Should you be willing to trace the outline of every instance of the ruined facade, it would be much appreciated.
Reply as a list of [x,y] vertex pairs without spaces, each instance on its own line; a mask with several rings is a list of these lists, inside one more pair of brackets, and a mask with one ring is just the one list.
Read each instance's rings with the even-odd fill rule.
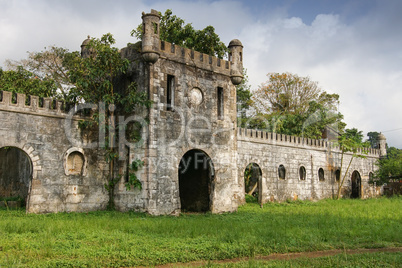
[[[115,189],[115,205],[118,210],[125,211],[133,210],[147,212],[154,215],[177,214],[183,211],[209,211],[216,213],[235,211],[237,207],[245,202],[245,172],[250,163],[258,172],[251,177],[256,184],[255,190],[261,203],[291,199],[319,199],[333,197],[336,193],[339,177],[343,177],[345,170],[339,175],[340,161],[340,149],[330,142],[237,128],[236,119],[236,85],[242,81],[243,46],[239,40],[232,40],[229,45],[229,61],[224,60],[159,40],[159,13],[153,10],[148,14],[143,14],[144,35],[141,43],[121,49],[121,54],[131,62],[130,71],[122,77],[119,86],[124,87],[131,82],[136,82],[139,89],[147,92],[154,105],[148,110],[137,111],[118,119],[123,126],[135,122],[141,126],[141,140],[132,142],[127,138],[119,140],[119,151],[120,157],[118,169],[121,179]],[[25,95],[2,92],[0,103],[0,195],[4,197],[22,195],[26,201],[27,211],[37,213],[67,211],[87,211],[105,209],[108,201],[108,193],[103,185],[107,182],[109,168],[98,143],[102,134],[100,130],[95,140],[78,129],[78,121],[82,118],[77,112],[80,108],[67,112],[63,110],[62,103],[45,98],[40,106],[39,98],[31,96],[28,102]],[[370,149],[366,159],[355,159],[348,173],[343,190],[343,196],[365,198],[376,194],[367,182],[375,168],[374,164],[381,154],[385,155],[385,137],[381,142],[380,150]],[[146,163],[137,173],[143,189],[133,188],[127,191],[125,184],[128,178],[128,166],[138,158]],[[82,46],[82,56],[87,54],[85,40]],[[347,154],[345,162],[352,156]]]

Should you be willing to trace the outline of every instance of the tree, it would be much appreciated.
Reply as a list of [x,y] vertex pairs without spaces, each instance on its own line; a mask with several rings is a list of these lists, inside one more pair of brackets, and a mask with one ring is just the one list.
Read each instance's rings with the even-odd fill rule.
[[263,122],[259,125],[256,121],[251,120],[248,122],[258,128],[271,130],[282,134],[302,136],[310,138],[321,138],[324,130],[330,126],[338,131],[342,131],[346,125],[342,122],[343,116],[337,110],[337,106],[339,99],[339,95],[335,94],[330,94],[318,88],[317,82],[312,81],[307,77],[300,77],[294,74],[288,73],[272,73],[268,74],[269,80],[258,88],[253,94],[253,107],[255,108],[257,121]]
[[[185,24],[184,20],[174,15],[170,9],[167,9],[163,15],[160,13],[161,18],[160,23],[160,39],[174,44],[201,52],[212,56],[216,56],[220,58],[224,57],[228,50],[225,44],[221,42],[219,36],[216,34],[213,26],[208,26],[202,30],[195,30],[191,23]],[[131,35],[137,37],[138,39],[142,39],[142,24],[141,24],[131,31]]]
[[[131,83],[125,92],[116,92],[114,84],[117,79],[123,74],[127,72],[129,65],[129,61],[121,57],[118,49],[112,46],[115,42],[112,35],[109,33],[102,36],[101,39],[93,38],[90,41],[87,49],[92,50],[92,56],[83,59],[77,51],[66,55],[66,66],[68,66],[68,74],[75,87],[70,89],[85,102],[94,104],[103,103],[108,111],[104,117],[97,111],[94,115],[94,122],[101,126],[105,126],[107,133],[104,147],[106,160],[109,164],[109,182],[105,186],[109,193],[109,208],[114,208],[114,189],[116,182],[121,179],[121,174],[116,174],[115,166],[118,156],[116,140],[118,133],[115,118],[115,113],[129,113],[134,111],[136,107],[150,107],[150,103],[145,92],[138,92],[135,83]],[[134,170],[141,166],[141,161],[137,161],[131,165]],[[84,121],[81,125],[83,128],[91,126],[90,122]],[[132,185],[138,185],[135,177],[130,176]]]
[[287,112],[295,114],[302,114],[308,112],[310,100],[311,101],[318,99],[320,92],[316,82],[311,81],[308,77],[300,77],[294,74],[286,73],[281,74],[277,73],[268,73],[269,80],[261,85],[254,94],[254,100],[256,109],[260,112],[266,114],[278,112]]
[[0,67],[0,89],[6,91],[17,93],[22,93],[28,95],[32,95],[42,97],[52,97],[56,95],[56,91],[57,89],[56,84],[53,79],[45,77],[46,78],[41,78],[37,76],[31,72],[24,69],[23,67],[19,66],[15,70],[3,71]]
[[363,136],[362,132],[355,128],[351,128],[353,129],[345,129],[344,133],[343,133],[342,137],[346,139],[352,140],[354,143],[364,145],[362,144],[366,145],[368,143],[363,143]]
[[380,133],[375,131],[373,132],[369,132],[368,131],[367,136],[370,138],[366,141],[370,142],[371,148],[378,148],[378,137]]
[[[353,154],[351,157],[346,170],[342,179],[338,181],[337,199],[339,199],[341,194],[341,190],[350,167],[354,158],[366,158],[365,154],[368,153],[363,149],[368,146],[368,143],[363,143],[363,136],[362,131],[357,130],[355,127],[351,129],[346,129],[344,133],[338,138],[338,143],[340,147],[341,153],[340,175],[342,174],[344,155],[349,152]],[[360,151],[362,153],[359,153],[359,149]]]
[[252,104],[252,100],[251,99],[252,95],[251,90],[251,86],[249,85],[249,81],[247,73],[247,69],[243,69],[243,78],[242,82],[238,85],[236,86],[237,102],[238,127],[243,127],[245,126],[247,121],[248,121],[247,112]]
[[16,71],[24,69],[26,71],[32,73],[36,77],[42,80],[52,80],[59,92],[59,93],[52,95],[70,103],[74,97],[69,94],[69,89],[73,86],[69,77],[65,62],[65,57],[69,52],[67,49],[55,46],[51,46],[40,52],[29,52],[28,57],[29,58],[18,61],[7,60],[6,62],[8,69]]
[[374,178],[370,178],[370,183],[376,182],[377,185],[382,185],[389,182],[391,180],[402,180],[402,150],[394,147],[389,147],[387,150],[387,155],[385,158],[379,159],[376,165],[378,166],[378,170],[375,171]]

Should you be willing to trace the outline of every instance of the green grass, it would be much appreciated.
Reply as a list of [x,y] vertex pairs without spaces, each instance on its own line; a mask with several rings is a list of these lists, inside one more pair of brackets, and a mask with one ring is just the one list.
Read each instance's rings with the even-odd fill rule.
[[59,267],[112,267],[160,264],[201,260],[214,260],[279,253],[338,249],[396,247],[402,246],[402,233],[400,229],[402,221],[402,197],[361,200],[325,200],[317,202],[297,202],[265,204],[262,210],[258,204],[252,203],[239,208],[238,212],[218,215],[206,214],[189,214],[178,217],[169,216],[155,217],[138,213],[123,213],[106,211],[86,213],[66,213],[39,215],[27,214],[22,210],[0,210],[0,266]]
[[251,260],[232,263],[208,264],[200,267],[217,267],[215,268],[226,267],[236,268],[239,267],[290,267],[294,268],[301,267],[315,267],[319,268],[324,267],[363,267],[371,268],[376,267],[400,267],[402,263],[402,254],[398,253],[368,253],[366,254],[354,254],[356,255],[341,254],[333,256],[314,258],[304,258],[289,260],[273,260],[269,261],[255,260]]

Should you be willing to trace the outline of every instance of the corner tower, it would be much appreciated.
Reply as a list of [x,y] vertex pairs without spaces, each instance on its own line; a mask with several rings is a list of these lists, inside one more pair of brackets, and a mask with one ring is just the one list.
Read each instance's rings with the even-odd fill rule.
[[229,49],[229,60],[231,63],[231,71],[230,75],[232,83],[236,85],[240,84],[243,78],[243,46],[239,39],[235,39],[230,42],[228,47]]
[[88,46],[91,40],[90,36],[88,35],[87,39],[85,39],[81,45],[81,57],[84,58],[88,58],[90,57],[92,53],[91,54],[91,50],[92,49],[88,48]]
[[143,59],[147,62],[154,63],[159,59],[160,51],[159,53],[160,39],[159,34],[160,34],[159,30],[160,22],[160,16],[158,11],[152,9],[150,13],[145,14],[145,13],[142,14],[143,26],[142,49],[142,55]]
[[386,138],[381,132],[378,136],[378,144],[379,148],[378,148],[380,151],[380,157],[382,158],[386,156],[387,155],[386,144]]

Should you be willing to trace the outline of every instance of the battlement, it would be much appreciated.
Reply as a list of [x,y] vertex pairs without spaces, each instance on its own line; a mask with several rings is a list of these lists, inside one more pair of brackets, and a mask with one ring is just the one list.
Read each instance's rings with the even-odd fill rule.
[[[52,117],[63,118],[67,118],[68,114],[67,108],[63,102],[52,98],[43,98],[36,96],[31,96],[33,95],[26,96],[26,94],[16,93],[5,91],[0,91],[0,111],[8,111],[35,115]],[[74,113],[74,118],[78,117]]]
[[[340,147],[335,144],[335,143],[324,140],[312,139],[306,138],[283,134],[262,131],[250,129],[238,128],[238,132],[237,141],[246,141],[256,143],[260,143],[278,145],[283,146],[304,148],[316,150],[327,150],[336,151],[340,152]],[[359,148],[357,152],[359,154],[367,153],[367,156],[379,157],[379,150],[371,148]]]
[[209,70],[227,75],[230,75],[231,67],[231,62],[220,58],[196,51],[195,50],[182,47],[165,41],[160,41],[160,48],[161,58],[164,58],[184,64],[189,65],[193,65],[199,68]]

